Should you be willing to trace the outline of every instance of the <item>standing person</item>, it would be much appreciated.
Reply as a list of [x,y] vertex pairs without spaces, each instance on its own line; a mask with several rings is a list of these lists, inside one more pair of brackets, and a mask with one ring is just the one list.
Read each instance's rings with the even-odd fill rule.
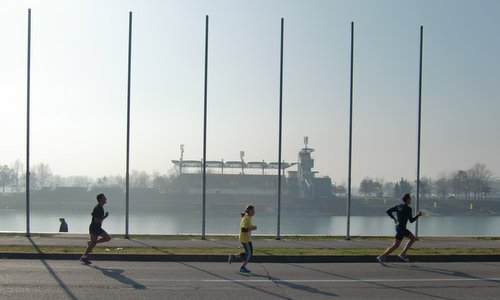
[[92,218],[91,223],[89,227],[90,239],[87,243],[87,248],[84,254],[80,257],[80,261],[85,264],[92,264],[88,257],[97,243],[110,242],[111,238],[106,231],[102,229],[102,223],[104,219],[108,217],[108,212],[104,213],[103,207],[106,203],[107,200],[103,193],[96,196],[98,203],[93,210],[91,214]]
[[243,246],[245,251],[244,253],[234,254],[229,255],[228,262],[230,265],[233,259],[239,258],[243,259],[239,272],[243,273],[250,273],[251,271],[245,267],[250,260],[250,259],[253,254],[253,247],[251,239],[251,232],[258,228],[252,224],[252,217],[255,213],[255,208],[251,205],[247,205],[244,212],[241,212],[241,216],[239,236],[239,241]]
[[[412,210],[409,205],[411,202],[411,198],[409,193],[405,193],[402,198],[403,203],[395,206],[387,210],[386,212],[394,221],[396,225],[396,232],[395,239],[393,243],[384,253],[377,257],[377,261],[384,265],[386,257],[399,247],[400,244],[404,237],[410,238],[404,247],[402,252],[397,256],[401,259],[406,262],[410,261],[406,254],[412,245],[416,240],[416,238],[411,231],[406,228],[408,220],[412,223],[418,219],[418,217],[423,214],[419,211],[416,216],[412,216]],[[396,212],[397,218],[394,217],[393,212]]]
[[59,232],[68,232],[68,225],[65,220],[64,218],[60,218],[59,220],[61,224],[60,223]]

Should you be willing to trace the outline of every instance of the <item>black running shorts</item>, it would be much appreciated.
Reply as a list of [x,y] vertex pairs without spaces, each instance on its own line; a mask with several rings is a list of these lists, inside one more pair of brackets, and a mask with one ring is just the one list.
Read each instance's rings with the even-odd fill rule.
[[103,227],[99,224],[93,223],[89,226],[89,231],[90,235],[100,236],[104,231],[102,228]]

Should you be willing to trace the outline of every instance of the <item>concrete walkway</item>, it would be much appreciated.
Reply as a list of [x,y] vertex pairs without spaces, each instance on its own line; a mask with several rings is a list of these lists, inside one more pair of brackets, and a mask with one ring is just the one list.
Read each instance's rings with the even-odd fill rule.
[[[169,239],[159,238],[152,237],[132,239],[115,238],[99,247],[112,248],[174,248],[171,253],[159,254],[94,254],[93,259],[110,260],[166,261],[227,261],[227,255],[217,255],[203,254],[193,255],[175,254],[175,248],[234,248],[237,253],[239,244],[236,239],[216,239],[209,236],[203,241],[199,236],[192,239]],[[49,236],[35,236],[28,238],[20,234],[18,235],[0,235],[0,246],[16,245],[33,246],[39,253],[0,253],[0,257],[4,258],[33,259],[77,259],[79,255],[72,253],[45,253],[38,248],[45,246],[53,246],[82,247],[83,252],[89,236],[74,234],[56,234]],[[334,238],[326,240],[305,240],[289,239],[282,237],[281,241],[273,238],[264,239],[260,238],[253,241],[254,249],[277,248],[339,249],[384,249],[390,245],[392,238],[380,239],[358,238],[354,237],[350,240],[339,238]],[[500,240],[493,240],[462,237],[423,237],[415,243],[413,248],[436,249],[456,248],[461,249],[496,249],[500,247]],[[374,261],[374,256],[366,255],[307,255],[285,256],[262,255],[257,253],[251,260],[265,262],[361,262]],[[411,250],[409,254],[414,261],[500,261],[500,255],[417,255],[411,256]],[[389,262],[395,258],[389,258]]]

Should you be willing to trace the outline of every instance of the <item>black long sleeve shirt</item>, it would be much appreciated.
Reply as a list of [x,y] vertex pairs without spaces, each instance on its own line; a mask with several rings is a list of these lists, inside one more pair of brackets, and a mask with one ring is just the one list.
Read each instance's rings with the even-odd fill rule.
[[[407,222],[409,221],[412,223],[416,220],[418,219],[418,215],[414,217],[412,215],[412,208],[405,203],[401,204],[397,205],[387,210],[386,213],[393,219],[398,221],[398,226],[405,228],[406,228]],[[397,219],[395,218],[393,214],[396,211]]]

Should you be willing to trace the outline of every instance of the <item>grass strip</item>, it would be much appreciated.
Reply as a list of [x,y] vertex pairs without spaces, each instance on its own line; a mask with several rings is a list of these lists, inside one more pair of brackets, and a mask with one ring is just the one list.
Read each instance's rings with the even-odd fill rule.
[[[166,235],[133,234],[128,237],[132,239],[155,240],[200,240],[202,235],[190,234]],[[279,239],[284,240],[345,240],[345,236],[321,235],[282,235]],[[425,236],[420,238],[420,240],[438,240],[460,238],[472,240],[500,240],[500,236],[498,237],[429,237]],[[69,236],[67,237],[76,236],[88,236],[87,234],[57,233],[30,233],[31,237],[54,237]],[[350,236],[350,240],[384,240],[393,241],[393,236]],[[206,235],[206,240],[237,240],[237,235]],[[0,237],[26,237],[22,233],[16,232],[0,232]],[[277,237],[273,235],[252,235],[253,240],[273,240]],[[120,238],[124,240],[125,236],[121,234],[111,234],[113,238]]]
[[[207,248],[185,248],[163,247],[95,247],[93,253],[106,254],[170,254],[168,255],[183,254],[212,255],[225,255],[237,252],[238,250],[232,247],[224,248],[219,247]],[[256,255],[286,256],[289,255],[378,255],[385,250],[385,248],[359,249],[353,249],[307,248],[256,248],[254,251]],[[85,247],[63,246],[37,246],[37,247],[21,245],[4,245],[0,247],[0,253],[36,253],[40,252],[47,253],[82,253]],[[474,248],[470,249],[442,248],[435,248],[431,249],[423,248],[416,248],[409,251],[414,255],[444,255],[475,254],[479,255],[492,254],[500,254],[500,248]]]

